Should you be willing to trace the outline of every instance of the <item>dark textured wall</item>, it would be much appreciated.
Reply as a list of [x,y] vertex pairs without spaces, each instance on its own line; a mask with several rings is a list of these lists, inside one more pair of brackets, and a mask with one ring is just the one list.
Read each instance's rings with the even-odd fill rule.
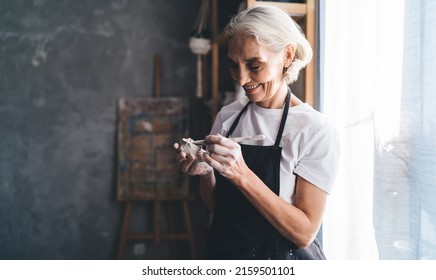
[[[189,50],[188,42],[201,0],[158,0],[0,0],[0,259],[113,259],[116,255],[122,212],[121,204],[115,200],[115,153],[116,105],[119,97],[134,96],[147,96],[152,95],[153,57],[156,52],[162,54],[162,96],[193,96],[195,91],[195,58]],[[161,250],[161,254],[156,258],[165,258]]]

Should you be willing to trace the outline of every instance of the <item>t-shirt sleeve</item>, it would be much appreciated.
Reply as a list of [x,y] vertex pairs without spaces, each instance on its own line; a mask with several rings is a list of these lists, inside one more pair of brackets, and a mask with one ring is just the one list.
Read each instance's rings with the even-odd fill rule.
[[311,135],[307,135],[310,140],[305,143],[302,143],[301,152],[294,173],[300,176],[311,183],[320,188],[328,193],[331,193],[332,187],[338,171],[339,155],[339,139],[337,131],[332,125],[327,122],[324,122],[319,124],[317,128],[312,129]]

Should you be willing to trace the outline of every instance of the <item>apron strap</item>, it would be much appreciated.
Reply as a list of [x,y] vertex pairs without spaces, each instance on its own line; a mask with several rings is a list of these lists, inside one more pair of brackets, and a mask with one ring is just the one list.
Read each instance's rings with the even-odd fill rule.
[[287,95],[285,101],[285,105],[284,110],[281,121],[278,133],[277,134],[276,141],[274,145],[277,146],[279,146],[281,140],[288,114],[290,105],[291,90],[288,86]]
[[249,101],[240,112],[237,117],[233,123],[226,136],[227,138],[232,134],[236,127],[239,122],[240,119],[243,114],[247,111],[248,107],[251,103],[251,101]]

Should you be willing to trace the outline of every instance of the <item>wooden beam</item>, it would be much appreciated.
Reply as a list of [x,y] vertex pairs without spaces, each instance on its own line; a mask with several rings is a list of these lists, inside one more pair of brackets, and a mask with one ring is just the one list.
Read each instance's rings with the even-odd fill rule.
[[316,30],[315,21],[315,0],[307,0],[306,25],[306,37],[310,44],[312,48],[313,52],[313,57],[310,63],[306,66],[305,79],[305,88],[304,101],[309,104],[313,106],[315,99],[315,67],[316,55],[317,51],[315,37],[315,28]]
[[212,72],[212,85],[211,110],[212,124],[214,121],[215,117],[218,112],[219,87],[219,44],[218,39],[219,41],[218,20],[218,0],[212,0],[212,17],[211,15],[212,23],[212,39],[213,37],[212,44],[211,52],[212,58],[212,69],[215,69]]

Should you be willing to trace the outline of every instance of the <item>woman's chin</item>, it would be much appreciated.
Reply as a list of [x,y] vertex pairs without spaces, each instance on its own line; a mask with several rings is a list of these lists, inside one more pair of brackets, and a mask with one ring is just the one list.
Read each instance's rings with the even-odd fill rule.
[[252,102],[255,103],[260,101],[260,99],[258,95],[252,94],[246,94],[247,98]]

